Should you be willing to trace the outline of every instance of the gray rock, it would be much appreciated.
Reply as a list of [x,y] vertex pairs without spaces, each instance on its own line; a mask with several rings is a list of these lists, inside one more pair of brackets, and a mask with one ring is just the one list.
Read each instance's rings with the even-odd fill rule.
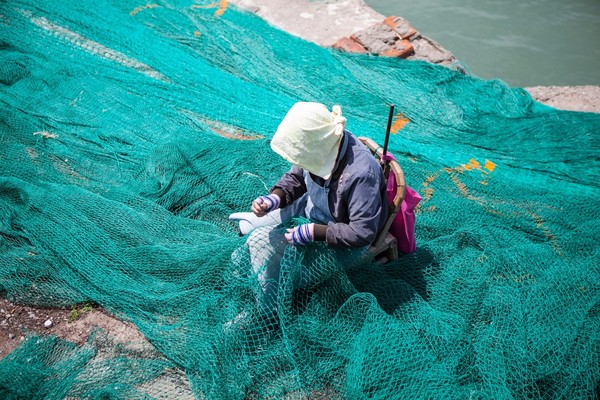
[[382,53],[389,49],[399,39],[399,35],[388,26],[383,24],[376,24],[368,28],[357,32],[353,36],[371,53]]
[[439,64],[447,66],[456,61],[455,56],[449,51],[444,48],[437,42],[425,36],[420,35],[410,41],[413,46],[415,51],[414,55],[407,58],[407,59],[420,60],[426,61],[435,64]]
[[406,19],[401,17],[396,16],[394,17],[389,17],[390,23],[394,26],[393,30],[401,37],[404,39],[408,39],[418,32],[409,24],[409,23]]

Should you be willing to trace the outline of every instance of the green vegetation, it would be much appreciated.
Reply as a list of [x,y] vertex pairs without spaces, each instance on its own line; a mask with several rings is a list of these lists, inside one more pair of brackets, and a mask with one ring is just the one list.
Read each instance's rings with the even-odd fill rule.
[[82,315],[93,310],[94,306],[93,303],[88,302],[81,304],[72,306],[72,310],[71,311],[68,315],[68,322],[73,322],[80,318]]

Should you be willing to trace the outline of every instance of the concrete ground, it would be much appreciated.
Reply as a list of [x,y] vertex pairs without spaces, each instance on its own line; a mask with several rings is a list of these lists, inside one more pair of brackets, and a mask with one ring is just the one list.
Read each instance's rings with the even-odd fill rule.
[[[332,46],[340,39],[362,31],[368,33],[369,28],[383,21],[387,17],[372,9],[361,0],[232,0],[229,2],[256,14],[278,28],[322,46]],[[542,86],[525,88],[537,101],[559,109],[600,113],[600,86],[591,86]],[[417,34],[410,39],[414,49],[414,54],[405,58],[423,60],[438,64],[447,65],[455,61],[454,55],[433,39]],[[444,38],[435,38],[442,41]]]
[[542,103],[558,109],[574,111],[579,111],[600,113],[600,86],[595,86],[588,85],[584,86],[538,86],[525,88],[532,96],[533,98]]

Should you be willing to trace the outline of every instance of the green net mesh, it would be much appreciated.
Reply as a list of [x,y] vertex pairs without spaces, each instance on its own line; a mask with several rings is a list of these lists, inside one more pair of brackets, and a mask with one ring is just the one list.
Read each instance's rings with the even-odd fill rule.
[[[559,111],[534,102],[526,92],[497,81],[486,81],[427,63],[336,53],[278,31],[253,15],[230,7],[220,16],[215,4],[178,0],[150,3],[112,0],[0,1],[0,292],[10,301],[50,308],[91,300],[136,325],[156,349],[140,351],[121,348],[96,335],[82,348],[55,338],[32,337],[0,362],[0,393],[3,398],[269,398],[273,399],[506,398],[593,398],[600,377],[599,158],[600,115]],[[348,270],[343,257],[324,247],[286,248],[278,296],[278,329],[254,316],[257,278],[236,225],[227,218],[231,212],[244,211],[290,166],[269,148],[269,139],[291,105],[300,100],[342,105],[350,131],[383,143],[388,103],[402,112],[396,121],[410,121],[390,139],[390,150],[402,164],[408,183],[424,197],[417,212],[417,251],[385,266],[367,262]],[[298,290],[291,283],[294,272],[307,267],[321,278],[314,287]]]

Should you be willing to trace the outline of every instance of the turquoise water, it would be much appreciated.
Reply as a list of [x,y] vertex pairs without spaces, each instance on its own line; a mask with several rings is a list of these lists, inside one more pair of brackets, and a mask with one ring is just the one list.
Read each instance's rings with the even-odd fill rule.
[[600,0],[535,0],[531,1],[503,0],[365,0],[371,7],[385,15],[398,15],[404,17],[420,32],[437,41],[468,66],[474,74],[486,79],[499,78],[515,88],[540,85],[600,85]]

